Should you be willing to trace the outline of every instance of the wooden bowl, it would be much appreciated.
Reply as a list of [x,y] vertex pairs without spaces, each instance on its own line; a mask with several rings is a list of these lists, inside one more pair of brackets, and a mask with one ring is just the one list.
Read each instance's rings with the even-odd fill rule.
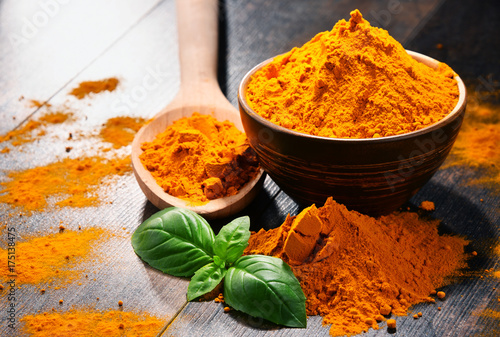
[[[265,119],[252,110],[247,102],[245,94],[250,78],[254,73],[273,59],[269,59],[256,66],[245,75],[240,84],[238,94],[238,102],[243,126],[252,147],[256,152],[263,168],[284,191],[298,202],[307,205],[314,203],[321,205],[330,196],[350,209],[375,216],[389,213],[397,209],[413,196],[435,173],[448,155],[457,136],[462,123],[466,105],[466,89],[458,75],[455,76],[459,89],[459,100],[453,111],[437,123],[423,129],[400,135],[366,139],[346,139],[315,136],[297,132],[279,126]],[[431,67],[436,68],[439,62],[427,56],[411,51],[407,51],[414,59]]]

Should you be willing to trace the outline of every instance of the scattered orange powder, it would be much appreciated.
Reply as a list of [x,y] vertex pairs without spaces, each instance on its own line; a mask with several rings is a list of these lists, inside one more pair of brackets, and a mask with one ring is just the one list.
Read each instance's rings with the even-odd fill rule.
[[[88,257],[95,247],[97,242],[108,236],[104,230],[100,228],[90,228],[82,231],[76,231],[66,230],[62,232],[40,237],[34,237],[26,241],[16,243],[16,264],[15,268],[17,284],[38,284],[55,281],[55,279],[69,283],[79,275],[77,268],[77,264],[84,258]],[[7,263],[0,265],[0,279],[7,280],[10,274]],[[0,257],[3,261],[7,261],[8,252],[5,248],[0,251]]]
[[33,141],[38,136],[43,135],[43,131],[39,132],[38,134],[34,134],[34,131],[40,128],[49,124],[60,124],[66,121],[71,115],[71,113],[56,111],[58,112],[51,112],[42,116],[37,120],[31,120],[15,130],[11,131],[4,135],[0,135],[0,142],[8,141],[11,140],[13,146],[18,146],[23,144],[29,142]]
[[104,80],[94,81],[85,81],[80,83],[78,87],[73,89],[70,94],[78,98],[78,99],[82,99],[91,93],[99,93],[103,91],[114,91],[120,81],[116,78],[109,78]]
[[54,312],[47,312],[40,314],[24,316],[21,320],[23,324],[23,331],[26,335],[36,337],[63,337],[74,336],[103,337],[117,337],[125,336],[129,337],[140,336],[142,337],[155,336],[159,333],[165,324],[165,320],[146,313],[139,314],[117,310],[100,311],[94,310],[76,310],[74,309],[64,313]]
[[72,113],[59,112],[55,111],[57,112],[52,112],[42,115],[39,119],[42,123],[51,124],[60,124],[64,122],[69,119],[72,115]]
[[133,140],[135,134],[142,126],[145,122],[145,120],[141,118],[123,117],[115,117],[108,120],[100,132],[100,137],[106,142],[112,143],[114,148],[118,148],[129,145]]
[[51,104],[47,102],[43,102],[36,100],[33,99],[29,101],[31,107],[34,107],[39,108],[43,106],[51,107]]
[[472,181],[472,183],[477,183],[498,188],[500,188],[500,145],[500,109],[500,105],[484,102],[475,96],[482,97],[484,94],[470,90],[468,100],[475,103],[467,105],[467,112],[460,132],[452,149],[451,155],[445,163],[444,168],[459,165],[483,169],[481,177]]
[[104,178],[111,175],[122,175],[131,171],[130,157],[108,160],[98,156],[73,159],[67,158],[58,162],[22,171],[11,171],[8,175],[9,181],[0,183],[3,188],[0,192],[0,202],[23,208],[28,213],[36,210],[42,211],[46,208],[49,197],[58,197],[57,206],[85,207],[98,205],[99,201],[97,190],[104,182]]
[[486,309],[482,312],[481,312],[480,316],[492,318],[496,319],[500,319],[500,312],[495,310],[490,309]]
[[[378,329],[377,321],[381,321],[381,315],[406,315],[409,306],[423,301],[432,302],[431,292],[449,282],[448,277],[453,275],[465,265],[464,247],[468,242],[458,237],[438,234],[438,221],[430,221],[419,218],[417,213],[407,212],[395,213],[375,219],[348,209],[329,198],[322,208],[308,207],[296,217],[288,217],[280,227],[267,231],[262,230],[251,235],[245,254],[263,254],[279,257],[289,264],[299,281],[306,296],[307,315],[322,315],[324,324],[331,324],[330,333],[335,336],[358,334],[371,328]],[[296,252],[307,251],[307,257]]]
[[500,163],[500,149],[497,144],[500,144],[500,124],[475,123],[471,122],[471,123],[464,125],[455,144],[454,153],[462,158],[461,163],[476,166],[491,166]]

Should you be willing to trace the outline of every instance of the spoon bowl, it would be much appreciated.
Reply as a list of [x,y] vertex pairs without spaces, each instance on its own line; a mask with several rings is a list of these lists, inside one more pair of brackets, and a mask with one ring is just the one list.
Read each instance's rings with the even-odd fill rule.
[[145,142],[150,142],[176,120],[186,117],[190,117],[195,112],[206,115],[210,115],[220,121],[228,121],[234,124],[240,131],[244,132],[239,113],[224,96],[219,87],[216,74],[217,56],[217,17],[218,5],[216,0],[180,0],[176,2],[177,8],[179,43],[179,51],[181,71],[181,83],[179,91],[173,101],[153,118],[151,122],[143,126],[135,136],[132,145],[132,163],[134,174],[142,191],[150,202],[160,209],[173,206],[189,209],[209,219],[221,218],[229,216],[240,211],[250,203],[258,193],[264,180],[264,172],[261,168],[256,177],[250,181],[234,195],[211,200],[202,205],[193,205],[190,201],[175,197],[165,192],[156,182],[153,176],[143,165],[139,157],[142,152],[141,145]]

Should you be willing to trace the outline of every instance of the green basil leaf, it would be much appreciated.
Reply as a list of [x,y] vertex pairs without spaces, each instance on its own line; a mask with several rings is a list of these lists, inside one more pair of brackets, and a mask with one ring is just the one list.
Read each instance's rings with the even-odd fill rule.
[[174,276],[191,277],[198,269],[211,262],[213,257],[214,234],[209,224],[199,215],[192,211],[176,207],[171,207],[156,213],[140,225],[132,235],[132,245],[137,255],[152,267]]
[[220,258],[219,256],[215,255],[213,259],[214,259],[214,263],[218,266],[225,269],[226,265],[225,261]]
[[221,258],[221,259],[230,263],[234,263],[243,253],[243,252],[248,245],[248,241],[250,237],[250,220],[248,216],[246,216],[235,219],[223,227],[215,238],[214,254]]
[[187,295],[188,302],[211,291],[220,283],[226,274],[227,270],[223,267],[218,266],[214,263],[210,263],[196,271],[190,282],[188,286]]
[[305,304],[306,298],[301,288],[300,284],[287,264],[278,258],[260,255],[248,255],[240,258],[229,268],[224,281],[224,299],[227,304],[236,309],[256,317],[260,317],[275,323],[291,327],[306,327],[307,321]]

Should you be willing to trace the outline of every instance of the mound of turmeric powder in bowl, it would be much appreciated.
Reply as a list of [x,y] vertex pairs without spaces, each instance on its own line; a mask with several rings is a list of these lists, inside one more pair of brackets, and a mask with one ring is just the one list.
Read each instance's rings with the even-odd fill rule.
[[459,91],[453,70],[442,62],[434,69],[413,59],[399,43],[386,30],[370,26],[358,10],[353,10],[349,21],[340,20],[331,31],[321,32],[303,46],[276,57],[270,62],[254,73],[248,84],[246,95],[248,104],[259,115],[277,125],[299,132],[318,136],[338,138],[377,138],[408,133],[433,125],[449,114],[458,103]]
[[195,112],[192,116],[179,119],[169,126],[152,141],[143,143],[140,148],[144,151],[139,157],[144,167],[148,170],[165,192],[171,195],[188,201],[193,205],[202,205],[213,199],[234,195],[259,173],[259,164],[255,152],[250,148],[245,134],[236,128],[234,124],[228,121],[221,122],[209,115],[202,115]]

